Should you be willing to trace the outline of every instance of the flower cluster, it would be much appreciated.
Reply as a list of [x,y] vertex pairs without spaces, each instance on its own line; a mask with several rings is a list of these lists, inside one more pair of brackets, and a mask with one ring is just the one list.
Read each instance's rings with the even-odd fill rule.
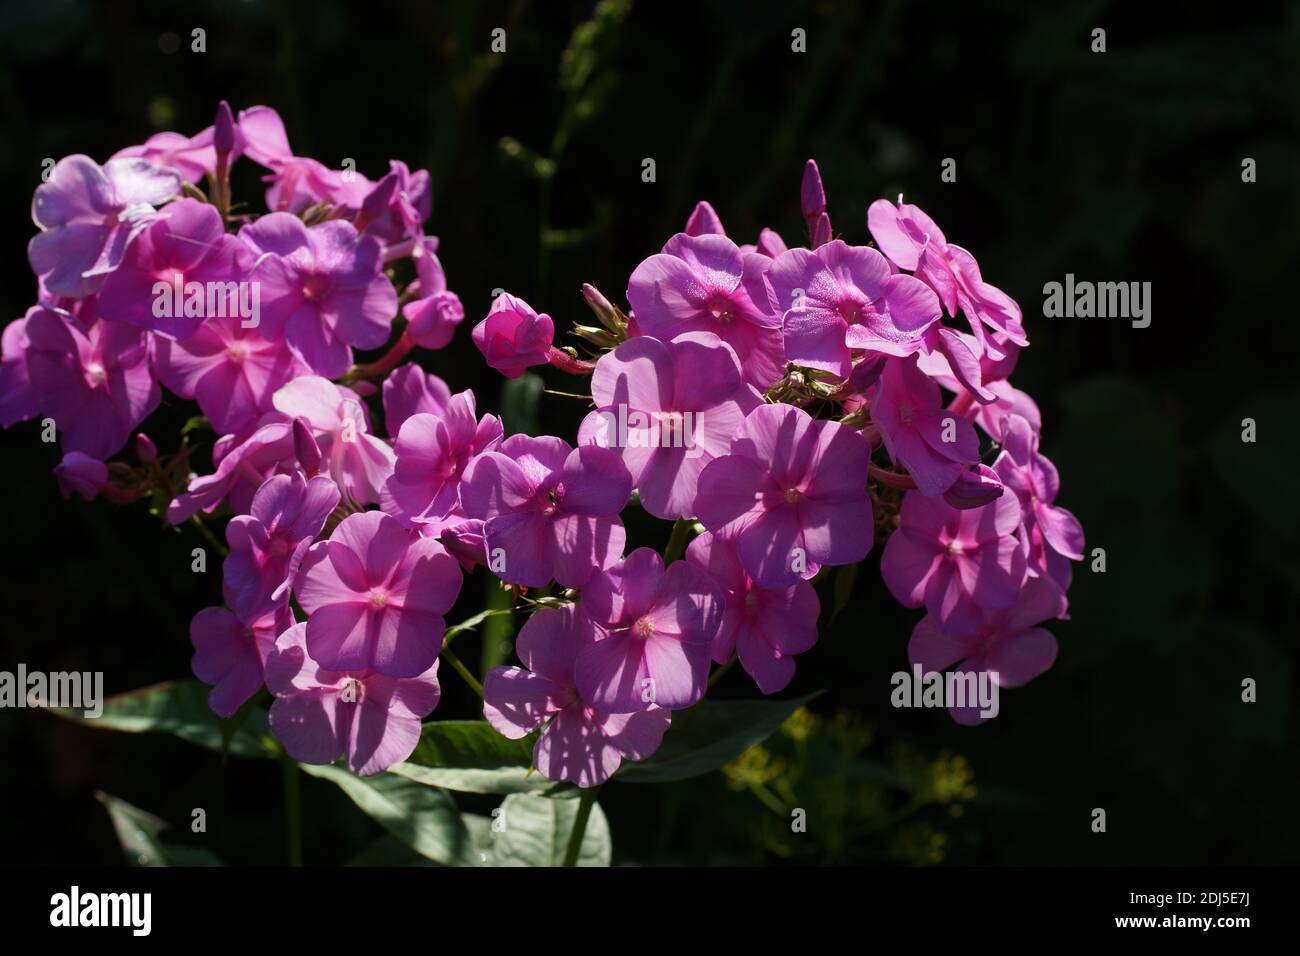
[[[553,320],[511,294],[499,294],[471,336],[490,366],[512,378],[545,363],[586,379],[592,405],[572,444],[553,436],[504,435],[501,421],[406,358],[413,349],[447,346],[464,314],[425,231],[432,200],[428,174],[395,161],[378,181],[294,155],[279,116],[264,106],[233,113],[222,103],[213,126],[191,137],[162,133],[99,164],[84,155],[64,158],[35,193],[30,261],[38,280],[37,305],[3,332],[0,425],[38,417],[54,424],[64,457],[54,472],[65,495],[152,500],[174,525],[226,517],[222,605],[198,612],[191,627],[194,674],[211,685],[210,706],[225,717],[267,690],[271,730],[295,759],[375,773],[409,757],[438,698],[445,623],[466,575],[483,566],[531,613],[517,637],[521,666],[495,668],[482,685],[486,720],[508,738],[535,735],[534,764],[544,776],[589,787],[656,751],[675,711],[694,706],[708,690],[711,666],[737,661],[766,695],[783,690],[817,637],[817,579],[826,568],[860,563],[883,535],[882,578],[901,604],[927,610],[912,635],[908,656],[929,669],[989,671],[1002,686],[1018,686],[1052,666],[1057,645],[1042,623],[1065,616],[1071,563],[1084,553],[1080,524],[1056,503],[1057,472],[1039,452],[1040,415],[1032,400],[1007,382],[1026,337],[1016,303],[982,279],[977,263],[916,206],[879,200],[867,212],[875,248],[834,238],[819,172],[809,160],[800,194],[809,244],[793,248],[768,228],[754,245],[736,245],[707,202],[628,278],[626,312],[589,284],[582,291],[599,324],[573,328],[593,353],[555,346]],[[165,390],[195,403],[217,435],[207,473],[193,474],[188,436],[166,455],[137,433],[128,460],[116,460]],[[256,216],[231,203],[230,166],[243,157],[265,168],[267,212]],[[630,545],[621,515],[630,502],[675,525],[665,553]],[[381,357],[357,365],[356,351],[382,350]],[[969,333],[945,324],[962,315]]]

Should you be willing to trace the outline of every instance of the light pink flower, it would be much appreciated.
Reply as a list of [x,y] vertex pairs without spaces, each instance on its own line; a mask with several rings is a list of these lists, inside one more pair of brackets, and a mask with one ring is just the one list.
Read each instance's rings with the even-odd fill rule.
[[245,625],[230,611],[223,607],[208,607],[197,613],[190,624],[190,638],[195,651],[190,665],[197,679],[214,686],[208,697],[209,705],[218,716],[230,717],[262,688],[264,680],[264,666],[278,635],[294,622],[287,606]]
[[422,719],[435,709],[440,697],[436,659],[422,673],[408,677],[394,677],[371,671],[337,672],[320,666],[308,650],[307,624],[297,624],[280,635],[266,665],[266,683],[275,698],[268,717],[272,731],[293,759],[310,764],[329,764],[345,755],[349,769],[361,776],[379,773],[409,757],[419,741]]
[[445,625],[443,616],[456,601],[462,578],[456,562],[435,539],[414,536],[390,516],[374,510],[345,517],[328,540],[313,545],[300,565],[293,588],[300,606],[308,615],[307,646],[313,659],[334,671],[378,671],[393,677],[417,677],[432,667],[440,649]]
[[507,738],[518,739],[542,727],[533,751],[536,769],[549,779],[571,782],[583,788],[601,784],[616,772],[624,759],[643,760],[656,751],[671,720],[669,711],[653,706],[637,713],[609,714],[590,707],[582,699],[574,680],[574,659],[589,640],[593,626],[579,606],[573,603],[562,608],[542,608],[534,613],[520,631],[515,647],[524,667],[495,667],[484,680],[484,714],[490,724]]

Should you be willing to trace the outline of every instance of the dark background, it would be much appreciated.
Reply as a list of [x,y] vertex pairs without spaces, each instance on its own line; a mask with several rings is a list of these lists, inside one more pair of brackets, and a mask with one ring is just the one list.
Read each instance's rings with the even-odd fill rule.
[[[578,287],[589,280],[620,301],[629,271],[682,225],[696,199],[709,198],[738,242],[751,241],[764,224],[801,243],[797,185],[805,158],[819,158],[837,234],[863,244],[867,204],[903,192],[980,260],[985,277],[1022,303],[1031,341],[1013,378],[1043,409],[1045,453],[1061,468],[1061,502],[1082,519],[1089,546],[1106,548],[1106,574],[1078,566],[1056,668],[1004,698],[1000,720],[968,730],[941,712],[891,709],[889,674],[906,666],[906,640],[920,613],[899,608],[877,579],[878,547],[861,567],[849,606],[829,625],[834,578],[824,582],[822,639],[800,662],[789,696],[824,688],[809,735],[781,733],[739,769],[672,786],[605,788],[617,862],[1251,863],[1299,860],[1295,602],[1300,591],[1294,445],[1300,416],[1294,286],[1300,253],[1300,4],[1199,4],[637,3],[629,13],[588,3],[99,3],[46,0],[0,7],[0,304],[8,321],[34,303],[35,283],[26,264],[30,199],[44,159],[84,151],[98,160],[163,128],[190,134],[209,124],[218,99],[279,109],[296,152],[378,177],[391,157],[432,170],[442,260],[468,314],[455,343],[421,362],[496,411],[501,384],[467,336],[498,286],[524,296],[563,326],[587,319]],[[219,596],[219,572],[190,573],[194,533],[161,530],[144,508],[61,501],[50,473],[57,455],[29,422],[0,435],[4,610],[0,668],[104,670],[109,694],[189,674],[188,619]],[[230,762],[177,740],[84,729],[39,711],[0,710],[0,842],[6,862],[117,863],[122,854],[94,790],[105,790],[183,827],[193,806],[207,809],[210,847],[227,862],[281,862],[280,774],[271,762]],[[1153,322],[1042,318],[1042,285],[1070,272],[1084,280],[1153,282]],[[328,783],[304,779],[308,863],[344,862],[380,831]],[[539,428],[572,439],[581,403],[545,395]],[[147,429],[168,450],[187,411],[172,397]],[[436,716],[472,717],[474,698],[451,676]],[[795,837],[767,799],[808,810],[809,832]],[[638,543],[662,546],[668,527],[629,516]],[[467,583],[453,621],[481,608],[482,574]],[[738,669],[713,691],[719,697],[758,695]],[[240,197],[261,205],[253,167],[236,175]],[[507,29],[508,53],[489,54],[490,30]],[[1089,52],[1092,28],[1107,29],[1108,53]],[[1240,442],[1244,416],[1258,420],[1258,443]],[[942,158],[957,159],[957,183],[939,181]],[[207,53],[189,52],[192,28],[206,29]],[[1258,703],[1240,702],[1244,677],[1258,681]],[[1258,183],[1241,182],[1242,158],[1258,161]],[[807,30],[807,53],[791,53],[792,28]],[[642,158],[656,159],[657,183],[641,182]],[[1108,811],[1106,834],[1089,829],[1095,807]],[[475,656],[479,638],[467,635],[458,652]],[[573,387],[550,369],[551,388]]]

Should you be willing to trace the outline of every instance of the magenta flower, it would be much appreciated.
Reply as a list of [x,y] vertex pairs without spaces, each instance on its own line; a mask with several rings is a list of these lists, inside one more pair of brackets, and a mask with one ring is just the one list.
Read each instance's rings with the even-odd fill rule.
[[905,466],[924,495],[940,495],[947,491],[967,468],[979,460],[979,439],[972,425],[963,416],[942,408],[940,388],[919,369],[915,358],[887,360],[870,406],[872,422],[877,426],[892,458]]
[[732,443],[730,454],[711,462],[700,476],[696,506],[698,517],[708,530],[737,540],[738,553],[747,572],[763,588],[786,588],[814,575],[821,565],[856,563],[870,550],[873,536],[872,506],[865,487],[871,447],[861,434],[836,422],[812,420],[804,410],[788,405],[762,405],[748,415]]
[[181,397],[195,399],[218,433],[245,435],[255,429],[264,415],[274,410],[273,397],[276,391],[299,376],[310,375],[312,370],[280,337],[266,338],[257,328],[245,328],[240,318],[220,318],[206,320],[194,333],[180,342],[158,339],[155,343],[155,366],[162,384]]
[[458,505],[458,492],[469,462],[475,455],[495,449],[501,442],[503,430],[500,420],[490,415],[477,418],[473,392],[467,390],[450,397],[442,414],[418,413],[403,421],[395,446],[396,461],[381,498],[381,508],[407,525],[439,522]]
[[440,697],[436,659],[422,673],[409,677],[394,677],[371,671],[337,672],[320,666],[309,651],[308,625],[299,623],[280,635],[266,665],[266,685],[275,697],[268,717],[272,732],[294,759],[308,764],[330,764],[345,755],[349,769],[362,776],[379,773],[409,757],[419,741],[422,719],[435,709]]
[[820,602],[812,585],[803,580],[787,588],[770,589],[759,587],[745,570],[736,551],[735,542],[707,532],[693,539],[686,552],[686,561],[708,574],[724,594],[725,606],[720,625],[712,641],[712,658],[719,664],[726,663],[734,653],[764,694],[773,694],[785,688],[793,677],[795,669],[794,655],[810,650],[816,642]]
[[190,638],[195,650],[191,663],[192,671],[199,680],[214,686],[208,697],[209,706],[220,717],[230,717],[262,688],[264,681],[264,666],[279,634],[294,622],[287,606],[254,621],[251,625],[245,625],[225,607],[207,607],[193,617],[190,627]]
[[906,607],[925,606],[945,632],[960,637],[977,631],[984,611],[1005,609],[1015,602],[1026,576],[1026,559],[1017,535],[1022,512],[1014,495],[1004,495],[985,507],[972,510],[957,510],[942,500],[911,491],[905,495],[900,514],[900,524],[887,543],[881,561],[881,575],[893,596]]
[[714,207],[706,201],[699,201],[688,218],[683,231],[687,235],[691,237],[710,234],[725,235],[725,229]]
[[67,313],[38,307],[28,313],[25,330],[28,339],[27,366],[36,407],[54,420],[64,451],[77,451],[104,461],[124,446],[137,425],[158,406],[162,394],[149,366],[148,334],[131,325],[98,320],[86,330]]
[[308,614],[307,645],[313,658],[333,670],[375,670],[393,677],[416,677],[433,665],[441,647],[445,614],[455,602],[462,580],[457,564],[436,540],[412,535],[390,516],[374,510],[351,515],[342,521],[328,539],[311,546],[295,577],[294,592],[300,606]]
[[1007,355],[998,341],[987,334],[986,327],[1000,333],[1016,346],[1027,346],[1020,307],[1002,291],[984,282],[975,258],[964,248],[948,243],[936,223],[916,206],[881,199],[872,203],[868,211],[869,228],[878,246],[899,268],[915,271],[938,295],[949,315],[955,316],[959,307],[966,316],[982,352],[997,360]]
[[251,320],[240,311],[246,304],[251,312],[251,293],[241,297],[238,284],[245,279],[253,257],[238,239],[225,233],[220,213],[211,205],[192,199],[183,199],[167,205],[137,237],[124,254],[118,267],[105,281],[98,297],[100,313],[107,319],[129,322],[175,340],[187,339],[208,319],[237,322]]
[[32,206],[32,219],[42,231],[30,240],[27,253],[33,270],[51,294],[80,298],[98,291],[106,275],[116,269],[131,241],[149,224],[158,206],[180,193],[180,180],[174,172],[157,169],[143,159],[112,159],[102,168],[84,154],[64,158],[54,165],[50,179],[36,189]]
[[236,516],[227,524],[225,532],[230,551],[223,564],[223,591],[227,602],[241,621],[252,622],[287,604],[290,586],[305,554],[340,500],[338,489],[330,479],[320,475],[307,481],[299,472],[291,475],[273,475],[259,488],[252,501],[250,513]]
[[995,401],[988,404],[977,404],[972,409],[974,420],[993,440],[1003,442],[1006,438],[1006,427],[1010,417],[1019,417],[1025,420],[1036,434],[1041,428],[1041,412],[1030,395],[1012,386],[1009,381],[994,381],[988,386],[995,396]]
[[60,463],[53,471],[60,492],[65,499],[70,499],[75,492],[88,501],[93,500],[108,483],[108,469],[104,462],[76,451],[65,453]]
[[608,713],[643,712],[655,706],[668,710],[688,708],[699,701],[705,692],[714,635],[721,624],[725,598],[710,576],[686,561],[673,562],[665,571],[660,555],[648,548],[639,548],[617,564],[597,574],[583,590],[581,605],[595,626],[574,662],[574,679],[582,699],[592,707]]
[[402,307],[402,314],[408,320],[407,332],[417,344],[430,349],[440,349],[447,345],[464,317],[464,310],[459,297],[448,289],[445,274],[436,254],[437,239],[427,238],[416,246],[412,255],[417,269],[417,280],[410,289],[418,293],[418,297]]
[[323,459],[323,465],[343,493],[344,500],[357,504],[377,503],[380,499],[382,489],[393,469],[395,457],[390,445],[369,432],[369,413],[359,396],[349,388],[336,385],[323,377],[307,375],[293,380],[274,394],[272,402],[278,411],[292,418],[302,417],[310,425]]
[[764,273],[773,260],[756,253],[745,254],[725,235],[709,234],[694,236],[681,233],[669,239],[662,252],[643,260],[630,277],[626,296],[635,313],[638,329],[665,342],[685,332],[712,332],[730,345],[739,357],[747,382],[765,390],[783,376],[785,365],[780,316],[775,312]]
[[[144,144],[124,148],[113,155],[110,160],[137,158],[142,159],[159,170],[178,173],[184,182],[200,184],[207,174],[216,171],[216,153],[213,136],[214,130],[211,126],[191,137],[174,132],[159,132],[149,137]],[[237,150],[232,159],[238,156]]]
[[527,368],[547,363],[554,336],[553,323],[549,315],[536,313],[525,301],[506,293],[500,293],[494,300],[486,317],[475,326],[471,333],[473,341],[486,360],[489,366],[510,378],[519,378]]
[[662,519],[693,516],[699,475],[708,463],[729,452],[731,440],[747,414],[761,403],[761,397],[743,381],[739,362],[733,350],[712,333],[687,333],[665,343],[648,336],[633,337],[598,359],[590,387],[597,409],[588,415],[579,429],[579,443],[616,449],[627,467],[646,510]]
[[[27,353],[30,343],[26,332],[27,316],[8,323],[0,337],[0,428],[7,428],[20,421],[27,420],[37,414],[36,396],[32,388],[28,368]],[[37,306],[28,310],[28,314],[42,309]]]
[[250,277],[261,284],[264,335],[273,336],[282,329],[289,343],[317,373],[331,378],[344,374],[352,363],[351,346],[373,350],[385,344],[398,309],[396,291],[382,271],[382,246],[374,236],[359,236],[352,224],[334,219],[309,228],[297,217],[286,213],[271,213],[242,228],[239,236],[260,255]]
[[[1055,583],[1042,578],[1028,580],[1014,603],[1002,611],[984,611],[976,629],[966,636],[953,636],[945,632],[933,616],[928,613],[914,628],[908,647],[909,662],[921,665],[925,673],[944,671],[955,664],[959,673],[987,673],[999,687],[1012,688],[1021,686],[1050,669],[1057,656],[1057,641],[1051,633],[1037,625],[1047,620],[1064,617],[1067,605],[1064,594]],[[978,706],[952,707],[949,712],[958,723],[972,726],[984,720]]]
[[574,682],[574,661],[594,629],[579,605],[571,604],[561,608],[541,608],[534,613],[520,631],[515,647],[525,667],[495,667],[484,680],[484,714],[489,723],[507,738],[518,739],[542,727],[542,732],[534,747],[534,765],[548,779],[571,782],[582,788],[603,783],[618,769],[624,759],[643,760],[657,750],[672,718],[668,711],[654,706],[636,713],[610,714],[586,706]]
[[940,303],[932,290],[913,276],[893,273],[883,255],[868,247],[847,246],[842,240],[833,240],[813,251],[797,248],[783,253],[772,264],[768,274],[779,307],[786,310],[784,320],[786,360],[796,364],[828,371],[847,379],[852,368],[852,350],[865,350],[899,356],[912,355],[922,347],[922,335],[941,315]]
[[616,451],[591,445],[573,449],[560,438],[516,434],[502,442],[497,450],[484,452],[472,459],[460,486],[461,511],[466,517],[482,519],[489,566],[503,581],[539,588],[554,579],[566,587],[582,588],[593,573],[610,565],[620,557],[627,536],[619,516],[631,492],[631,476]]
[[225,436],[213,446],[214,474],[192,478],[185,492],[177,496],[168,506],[167,517],[171,524],[180,524],[200,511],[210,513],[228,498],[235,514],[247,513],[257,490],[269,476],[279,473],[291,473],[297,470],[292,422],[272,420],[264,424],[246,438],[234,435]]
[[1069,562],[1083,560],[1084,536],[1080,522],[1070,511],[1054,504],[1059,488],[1059,477],[1056,467],[1044,456],[1038,453],[1039,435],[1025,419],[1012,414],[1006,421],[1004,449],[992,467],[1021,504],[1025,532],[1029,543],[1029,566],[1032,573],[1053,578],[1063,588],[1068,587],[1071,574]]
[[437,376],[426,372],[412,362],[398,367],[385,378],[382,388],[382,401],[387,435],[397,435],[406,419],[417,413],[441,414],[449,401],[451,393],[445,382]]
[[943,493],[944,500],[953,507],[961,510],[980,508],[994,501],[1004,493],[1003,481],[991,467],[978,463],[972,469],[962,472],[948,490]]
[[317,203],[325,202],[347,210],[359,210],[374,184],[354,170],[331,170],[313,159],[293,155],[282,120],[275,110],[264,106],[257,106],[240,112],[237,132],[245,155],[272,171],[262,180],[271,184],[266,195],[267,207],[272,210],[297,214]]
[[426,170],[411,172],[406,164],[399,160],[390,160],[390,173],[380,179],[362,202],[360,226],[364,220],[364,231],[377,237],[386,244],[396,243],[406,238],[420,238],[423,224],[428,219],[432,209],[432,192],[429,174]]

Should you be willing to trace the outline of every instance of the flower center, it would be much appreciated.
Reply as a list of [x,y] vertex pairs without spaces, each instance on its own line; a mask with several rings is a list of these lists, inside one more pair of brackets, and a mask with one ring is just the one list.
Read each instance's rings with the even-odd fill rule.
[[962,554],[964,550],[963,546],[960,541],[953,540],[948,542],[945,548],[946,554],[950,556],[957,556]]
[[654,626],[652,621],[642,618],[637,620],[633,626],[633,633],[638,637],[644,640],[649,638],[654,632]]
[[328,290],[328,280],[325,276],[313,274],[304,279],[302,287],[302,296],[310,302],[324,298]]
[[802,500],[803,496],[802,492],[795,488],[789,488],[784,491],[784,499],[787,504],[796,504]]
[[371,589],[368,594],[368,601],[373,608],[378,609],[382,609],[389,605],[390,597],[389,593],[382,588],[377,587]]
[[717,320],[723,322],[730,322],[735,316],[734,306],[729,299],[719,297],[713,300],[709,306],[709,313]]
[[229,346],[227,350],[228,359],[233,363],[237,364],[241,363],[247,358],[248,350],[247,346],[242,343],[234,343]]
[[106,380],[106,372],[103,366],[100,362],[91,362],[86,367],[85,373],[87,380],[92,387],[97,387],[103,385]]

